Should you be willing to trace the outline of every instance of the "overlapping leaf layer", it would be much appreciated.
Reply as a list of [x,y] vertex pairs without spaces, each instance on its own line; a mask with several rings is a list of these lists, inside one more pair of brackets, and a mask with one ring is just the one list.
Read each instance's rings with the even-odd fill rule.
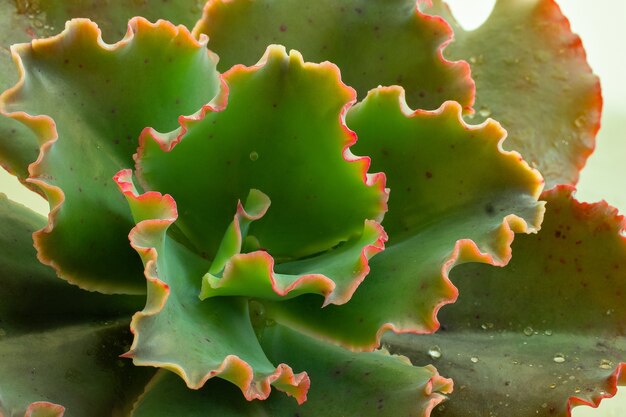
[[[24,208],[1,199],[0,270],[0,415],[37,416],[254,416],[487,415],[566,415],[575,404],[593,404],[613,394],[622,377],[623,317],[620,303],[624,254],[620,219],[605,205],[580,205],[564,187],[547,193],[548,217],[539,235],[520,239],[510,262],[514,233],[536,233],[543,217],[542,178],[532,166],[546,173],[548,183],[573,182],[593,145],[600,105],[597,81],[586,65],[580,45],[552,0],[500,2],[487,23],[476,32],[463,32],[440,1],[428,6],[412,0],[374,1],[210,0],[201,14],[198,2],[98,2],[0,2],[2,45],[46,35],[75,14],[101,21],[105,39],[123,35],[122,23],[133,13],[161,16],[190,27],[198,17],[193,32],[165,21],[130,20],[125,38],[114,44],[103,43],[101,30],[87,19],[72,20],[60,35],[12,48],[19,75],[7,75],[8,62],[0,61],[0,88],[18,82],[0,96],[0,158],[2,165],[51,202],[48,222]],[[456,379],[456,402],[440,405],[453,386],[430,363]],[[554,91],[566,86],[575,98],[563,106]],[[383,339],[407,356],[391,355],[379,346]],[[577,314],[564,313],[583,298],[588,307]],[[490,118],[490,114],[500,117],[509,134]],[[512,304],[506,314],[496,296]],[[413,335],[383,336],[389,330]],[[479,92],[474,113],[474,79]],[[564,85],[563,72],[576,80]],[[483,123],[468,126],[463,117]]]

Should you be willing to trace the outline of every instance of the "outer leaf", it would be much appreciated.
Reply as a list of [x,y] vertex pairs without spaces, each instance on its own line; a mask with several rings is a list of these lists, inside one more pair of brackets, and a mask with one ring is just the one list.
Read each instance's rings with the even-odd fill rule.
[[590,70],[580,38],[572,33],[569,24],[554,0],[499,0],[488,20],[477,30],[463,31],[440,0],[436,0],[434,12],[445,17],[454,26],[455,40],[445,51],[450,58],[468,60],[472,65],[472,73],[477,88],[475,121],[481,121],[490,115],[500,121],[508,132],[505,148],[518,150],[531,165],[539,169],[544,176],[548,187],[561,183],[576,184],[580,170],[593,149],[595,136],[599,128],[602,103],[599,80]]
[[483,416],[489,414],[505,415],[570,416],[571,407],[582,404],[597,406],[601,399],[615,395],[617,383],[624,383],[624,363],[626,348],[626,275],[626,239],[620,235],[625,219],[605,203],[589,204],[579,203],[571,197],[572,188],[560,187],[542,195],[548,201],[546,216],[538,235],[517,237],[513,245],[514,257],[510,264],[503,269],[477,265],[465,265],[454,270],[452,276],[460,291],[459,301],[441,311],[442,331],[432,336],[398,337],[388,339],[400,351],[409,354],[416,363],[433,362],[426,352],[436,345],[441,358],[434,360],[437,367],[453,377],[459,388],[454,399],[435,414],[442,416]]
[[[224,231],[233,227],[231,221],[236,204],[253,189],[259,190],[273,201],[260,218],[249,225],[246,237],[255,239],[258,251],[236,255],[226,267],[223,278],[207,277],[204,295],[243,295],[276,298],[294,290],[291,296],[310,291],[325,294],[327,303],[345,303],[367,273],[367,259],[380,250],[386,238],[381,228],[367,219],[380,220],[387,206],[383,174],[367,174],[370,158],[357,158],[348,149],[357,139],[343,124],[344,112],[354,100],[354,91],[341,84],[337,68],[330,63],[318,64],[304,63],[301,55],[293,51],[288,56],[282,47],[271,47],[256,67],[236,67],[223,76],[229,88],[228,106],[205,107],[199,117],[183,120],[179,130],[164,135],[148,130],[142,136],[137,159],[137,171],[144,188],[166,192],[176,199],[181,215],[177,225],[195,250],[207,258],[222,257],[218,250],[223,243]],[[287,262],[327,251],[343,243],[320,259],[314,257],[308,262]],[[320,275],[327,273],[332,281]],[[277,259],[276,275],[273,258]],[[225,185],[221,178],[229,178]]]
[[[44,34],[44,29],[35,27],[32,20],[25,14],[18,13],[15,0],[0,0],[0,92],[8,88],[18,80],[17,74],[15,74],[14,67],[9,49],[10,45],[17,43],[30,41],[33,37]],[[37,159],[39,147],[36,135],[19,123],[0,113],[0,165],[9,172],[18,176],[21,181],[28,177],[28,165]]]
[[99,323],[89,323],[16,336],[8,334],[0,339],[0,381],[0,415],[32,417],[110,417],[114,415],[125,415],[144,385],[154,372],[148,369],[133,367],[118,358],[129,338],[128,321]]
[[428,333],[437,329],[436,311],[444,304],[454,301],[458,292],[447,279],[449,270],[456,264],[471,261],[502,265],[508,263],[513,232],[534,232],[542,218],[543,207],[537,200],[542,183],[538,175],[523,162],[517,153],[503,151],[500,146],[505,134],[497,123],[490,121],[480,126],[468,126],[462,122],[460,105],[449,102],[436,112],[410,112],[402,98],[402,91],[398,88],[382,88],[371,92],[367,99],[349,111],[347,122],[360,135],[355,149],[372,156],[373,166],[387,173],[391,189],[389,213],[383,224],[390,234],[391,240],[386,250],[370,261],[371,272],[347,305],[336,308],[332,306],[319,310],[313,297],[268,305],[268,316],[280,322],[323,337],[336,339],[354,349],[366,349],[376,346],[382,333],[389,328],[399,332]]
[[142,16],[151,21],[162,19],[191,28],[200,17],[205,0],[182,0],[174,1],[152,0],[109,0],[105,2],[97,0],[47,0],[43,1],[17,0],[16,3],[21,4],[22,13],[34,16],[31,20],[35,26],[51,27],[50,31],[64,26],[67,20],[79,17],[94,20],[102,31],[105,40],[112,41],[120,38],[125,34],[127,23],[133,16]]
[[266,350],[272,353],[275,359],[289,361],[310,370],[312,386],[306,403],[299,407],[281,396],[274,395],[264,402],[242,402],[230,386],[212,381],[200,391],[193,392],[185,389],[181,383],[167,374],[157,375],[135,408],[133,417],[157,417],[178,414],[190,417],[210,415],[224,417],[253,416],[291,417],[332,416],[354,417],[381,416],[428,416],[432,408],[444,399],[441,393],[450,393],[452,386],[451,381],[439,376],[433,367],[416,368],[403,358],[389,355],[380,351],[369,353],[354,353],[307,337],[279,325],[267,329],[262,339]]
[[257,340],[249,318],[247,299],[220,297],[202,301],[198,298],[200,278],[208,268],[207,261],[193,253],[166,235],[168,229],[177,218],[176,205],[171,197],[152,192],[138,195],[131,181],[129,171],[119,173],[117,182],[130,203],[135,218],[138,223],[130,234],[131,244],[141,256],[145,265],[145,275],[148,282],[148,296],[145,309],[134,316],[131,325],[135,338],[130,350],[125,356],[132,357],[135,365],[156,366],[171,370],[181,376],[190,388],[199,389],[212,377],[218,376],[239,386],[247,400],[264,399],[270,395],[270,384],[294,397],[301,404],[306,398],[309,381],[306,373],[294,374],[291,368],[283,363],[276,368],[266,357]]
[[47,195],[52,211],[49,225],[35,236],[40,259],[55,268],[62,277],[85,288],[106,292],[123,292],[136,293],[144,290],[139,262],[128,246],[126,237],[132,225],[132,219],[125,203],[109,179],[121,168],[131,166],[138,134],[146,126],[164,129],[173,128],[179,115],[191,113],[214,96],[218,86],[217,75],[214,70],[214,57],[205,51],[205,41],[196,42],[183,27],[175,27],[165,21],[153,25],[139,18],[130,22],[128,35],[116,45],[103,44],[97,25],[85,20],[73,20],[60,36],[13,48],[21,73],[20,82],[1,96],[0,106],[4,106],[9,116],[26,124],[37,133],[44,144],[38,162],[31,167],[31,181]]
[[333,0],[212,0],[207,3],[202,20],[194,28],[194,34],[209,34],[211,48],[220,56],[219,68],[224,71],[237,64],[253,65],[269,44],[278,43],[302,52],[305,57],[314,62],[330,61],[340,66],[343,80],[362,96],[375,86],[400,84],[405,87],[409,104],[414,107],[436,109],[444,100],[457,100],[468,110],[473,102],[474,88],[466,62],[449,62],[443,58],[441,52],[451,39],[451,29],[443,20],[420,13],[417,9],[415,0],[388,0],[384,1],[356,0],[337,1]]
[[36,254],[32,244],[32,233],[47,223],[45,218],[25,207],[11,201],[0,193],[0,334],[10,335],[44,328],[57,323],[67,324],[88,319],[96,319],[116,317],[124,313],[131,313],[141,306],[142,297],[132,296],[109,296],[83,291],[57,278],[53,270],[37,262]]
[[[78,17],[89,18],[96,21],[106,40],[115,40],[123,37],[127,29],[127,21],[134,16],[143,16],[151,20],[166,19],[174,23],[192,27],[201,15],[204,0],[191,0],[172,2],[144,0],[137,1],[117,0],[103,2],[98,0],[33,0],[0,0],[0,93],[17,81],[9,50],[10,45],[29,41],[34,38],[51,36],[64,26],[66,21]],[[0,114],[0,154],[3,167],[22,181],[28,177],[28,165],[37,159],[39,148],[36,135],[18,123]]]

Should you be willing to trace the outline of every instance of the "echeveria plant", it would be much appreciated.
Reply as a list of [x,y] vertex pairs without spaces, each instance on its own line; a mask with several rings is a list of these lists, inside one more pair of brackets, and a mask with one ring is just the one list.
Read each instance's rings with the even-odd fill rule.
[[210,0],[204,7],[196,1],[0,1],[0,44],[10,48],[0,54],[0,161],[3,166],[51,204],[48,220],[5,197],[0,202],[0,417],[321,416],[569,416],[573,405],[596,405],[625,382],[622,372],[626,346],[626,244],[621,234],[624,219],[604,203],[582,204],[572,197],[579,172],[593,148],[601,110],[599,84],[586,63],[581,43],[553,0],[500,0],[486,23],[475,31],[463,31],[441,1],[387,0]]

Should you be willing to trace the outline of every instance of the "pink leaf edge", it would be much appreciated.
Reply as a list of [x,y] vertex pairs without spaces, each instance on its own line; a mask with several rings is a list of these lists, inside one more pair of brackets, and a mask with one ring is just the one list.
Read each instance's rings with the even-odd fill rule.
[[[177,219],[178,215],[175,200],[170,196],[161,194],[157,192],[149,192],[139,195],[132,182],[132,171],[127,169],[119,172],[114,178],[122,192],[132,204],[150,205],[154,210],[153,218],[140,221],[130,232],[129,237],[132,246],[140,255],[144,261],[146,280],[158,290],[159,296],[156,302],[148,303],[143,311],[135,313],[131,322],[131,332],[136,335],[136,322],[142,318],[156,315],[162,310],[169,296],[170,290],[169,285],[159,279],[156,270],[158,254],[155,247],[149,246],[149,242],[145,242],[142,236],[144,232],[151,234],[163,232]],[[168,368],[180,376],[190,389],[199,389],[210,379],[217,376],[224,377],[236,382],[247,400],[265,399],[270,396],[272,383],[278,389],[295,398],[299,404],[304,403],[310,386],[310,380],[306,372],[294,374],[292,368],[285,364],[278,365],[273,373],[260,380],[254,380],[254,373],[252,367],[236,355],[228,355],[219,367],[208,372],[197,381],[191,381],[185,370],[178,365],[172,364]],[[136,349],[137,338],[135,338],[129,351],[121,356],[127,358],[134,358],[134,349]],[[146,363],[142,365],[158,366],[158,363]]]

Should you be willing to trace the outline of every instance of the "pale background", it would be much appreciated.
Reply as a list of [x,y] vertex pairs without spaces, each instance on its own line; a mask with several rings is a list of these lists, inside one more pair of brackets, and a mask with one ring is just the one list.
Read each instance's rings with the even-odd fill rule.
[[[596,151],[589,161],[582,173],[577,198],[590,202],[604,199],[626,213],[626,191],[622,188],[626,177],[626,163],[623,162],[626,155],[626,85],[623,74],[626,67],[626,0],[557,0],[565,14],[569,18],[574,31],[580,34],[587,51],[589,61],[594,70],[601,77],[605,104],[603,118]],[[469,29],[478,26],[488,15],[495,0],[447,0],[462,25]],[[47,213],[47,203],[18,184],[12,177],[0,169],[0,190],[13,199],[23,203],[42,213]],[[573,417],[619,417],[626,416],[626,388],[622,388],[616,398],[603,401],[601,406],[596,410],[585,407],[577,407],[573,413]]]

